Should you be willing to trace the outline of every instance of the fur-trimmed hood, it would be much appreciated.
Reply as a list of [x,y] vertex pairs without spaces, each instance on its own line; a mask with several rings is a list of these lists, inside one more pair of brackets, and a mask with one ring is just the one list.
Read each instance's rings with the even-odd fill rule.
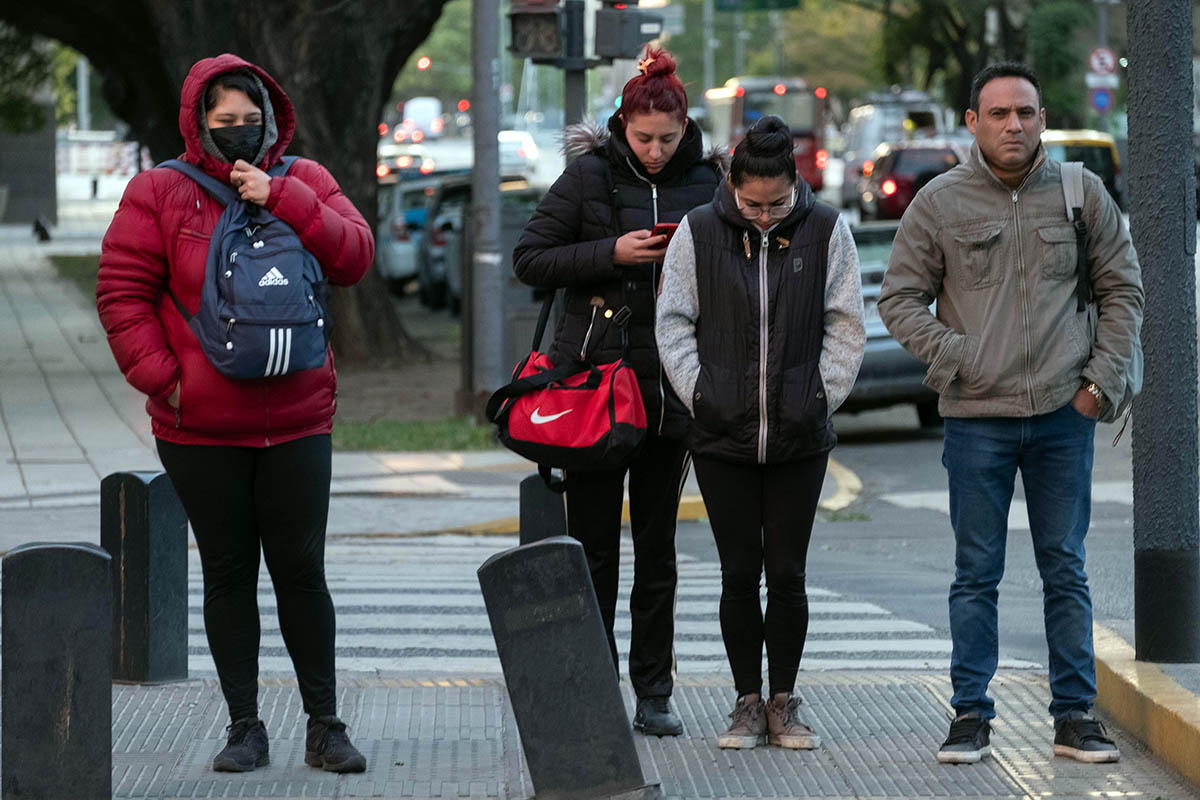
[[[606,154],[613,135],[611,129],[614,123],[620,125],[619,119],[614,115],[607,125],[592,118],[586,118],[582,122],[571,124],[564,129],[561,135],[561,150],[569,160],[589,153]],[[701,160],[715,165],[723,176],[728,174],[730,162],[730,155],[726,146],[714,145],[704,151]],[[685,135],[700,135],[697,123],[689,118],[688,131]]]

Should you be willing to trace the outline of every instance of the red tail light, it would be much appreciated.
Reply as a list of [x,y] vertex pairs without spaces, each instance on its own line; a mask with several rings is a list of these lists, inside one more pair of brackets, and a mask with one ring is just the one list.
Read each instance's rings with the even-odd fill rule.
[[828,163],[828,151],[821,149],[817,151],[815,158],[817,167],[822,170],[826,168]]
[[387,176],[390,172],[390,168],[385,164],[378,164],[376,171],[376,175],[381,178]]
[[390,226],[392,238],[396,241],[408,241],[410,237],[409,231],[403,219],[393,219]]
[[896,182],[890,178],[882,182],[881,189],[882,193],[886,196],[889,197],[895,194],[898,188]]
[[441,247],[446,245],[446,240],[442,231],[434,229],[429,232],[429,240],[431,245]]
[[411,138],[413,142],[418,143],[422,141],[425,137],[424,133],[419,130],[413,132]]
[[873,161],[869,160],[863,161],[862,170],[862,175],[865,177],[869,177],[872,175],[875,166]]

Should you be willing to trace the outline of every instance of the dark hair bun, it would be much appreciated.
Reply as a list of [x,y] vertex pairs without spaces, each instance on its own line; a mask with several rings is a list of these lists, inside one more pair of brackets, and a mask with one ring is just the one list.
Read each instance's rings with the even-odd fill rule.
[[779,116],[769,115],[761,118],[747,131],[745,138],[745,146],[751,156],[767,158],[790,155],[793,149],[792,134],[786,123]]

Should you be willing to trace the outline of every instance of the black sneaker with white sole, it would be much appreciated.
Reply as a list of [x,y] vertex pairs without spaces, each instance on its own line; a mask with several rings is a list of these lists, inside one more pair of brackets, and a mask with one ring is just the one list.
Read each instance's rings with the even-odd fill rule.
[[245,772],[252,771],[257,767],[266,766],[269,762],[269,745],[267,733],[263,722],[255,717],[248,717],[232,722],[227,728],[227,744],[214,759],[213,766],[214,771],[235,772]]
[[952,764],[976,763],[991,753],[990,740],[990,721],[981,718],[979,712],[971,712],[951,722],[948,736],[937,753],[936,757],[938,762]]
[[1107,736],[1107,732],[1103,724],[1089,713],[1081,711],[1072,711],[1063,719],[1056,721],[1053,752],[1057,756],[1068,757],[1084,763],[1108,763],[1117,762],[1120,757],[1119,750],[1112,739]]

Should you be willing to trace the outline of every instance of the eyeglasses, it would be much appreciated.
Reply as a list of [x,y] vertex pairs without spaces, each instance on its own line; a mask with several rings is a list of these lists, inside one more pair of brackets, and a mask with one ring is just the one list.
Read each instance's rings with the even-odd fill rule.
[[787,217],[794,207],[797,197],[797,191],[794,187],[790,201],[787,205],[773,204],[769,206],[763,206],[748,202],[744,207],[736,189],[734,192],[735,202],[741,215],[745,218],[751,220],[759,219],[765,210],[769,219],[777,220]]

